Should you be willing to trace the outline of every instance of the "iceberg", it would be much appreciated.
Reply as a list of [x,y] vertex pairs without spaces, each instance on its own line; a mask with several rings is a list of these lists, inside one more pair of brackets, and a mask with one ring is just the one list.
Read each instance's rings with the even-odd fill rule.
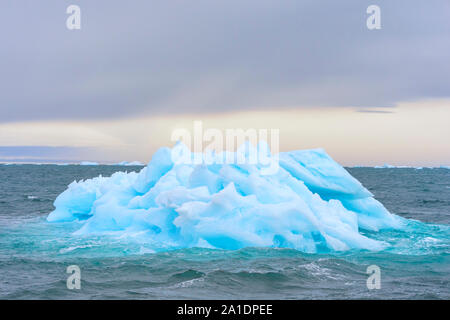
[[397,167],[389,164],[385,164],[381,166],[376,166],[373,168],[380,169],[392,169]]
[[83,161],[79,163],[81,164],[79,165],[86,166],[97,166],[100,164],[96,162],[87,161]]
[[403,229],[407,220],[391,213],[364,187],[322,149],[291,151],[269,156],[278,161],[279,167],[275,173],[268,175],[262,174],[262,166],[258,164],[216,163],[186,163],[175,160],[173,154],[187,154],[193,158],[199,155],[190,152],[185,145],[178,143],[172,149],[164,147],[156,152],[147,166],[138,172],[118,172],[109,177],[100,177],[71,183],[66,190],[57,197],[54,203],[55,210],[46,217],[49,222],[60,222],[77,221],[81,226],[73,235],[78,236],[97,235],[142,236],[153,251],[192,247],[217,248],[231,250],[247,247],[274,247],[291,248],[310,253],[340,251],[352,249],[381,250],[387,247],[387,243],[367,237],[367,231],[377,232],[382,229]]
[[119,166],[144,166],[144,164],[138,161],[133,161],[129,162],[127,161],[123,161],[121,162],[112,164],[112,165]]

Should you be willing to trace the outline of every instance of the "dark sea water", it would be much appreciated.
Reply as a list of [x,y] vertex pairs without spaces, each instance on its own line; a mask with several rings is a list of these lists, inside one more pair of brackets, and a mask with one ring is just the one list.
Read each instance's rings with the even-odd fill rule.
[[[47,223],[45,218],[53,209],[53,200],[73,181],[102,175],[107,176],[117,171],[138,171],[142,167],[29,165],[0,165],[0,299],[7,299],[216,299],[450,299],[450,169],[398,169],[352,168],[348,170],[385,205],[390,212],[414,220],[405,231],[361,232],[370,237],[388,242],[392,247],[381,252],[353,251],[331,254],[307,254],[291,249],[249,248],[233,251],[194,248],[156,253],[147,252],[139,243],[119,238],[97,237],[75,238],[71,233],[80,227],[75,223]],[[69,290],[66,286],[67,275],[66,268],[70,265],[78,265],[81,270],[81,290]],[[366,285],[368,265],[378,265],[381,271],[381,289],[369,290]]]

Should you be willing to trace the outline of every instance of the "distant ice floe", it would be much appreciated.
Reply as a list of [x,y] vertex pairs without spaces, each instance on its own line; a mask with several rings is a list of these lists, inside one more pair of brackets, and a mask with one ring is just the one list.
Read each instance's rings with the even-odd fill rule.
[[421,167],[405,166],[396,166],[388,164],[385,164],[381,166],[375,166],[374,168],[380,169],[381,168],[413,168],[417,169],[418,168],[423,168]]
[[46,217],[49,222],[80,221],[82,226],[74,235],[104,234],[125,237],[145,234],[146,248],[157,251],[175,248],[198,247],[236,249],[252,246],[293,248],[309,253],[347,250],[351,248],[377,250],[385,248],[388,244],[370,238],[360,233],[361,229],[373,231],[389,228],[402,229],[406,220],[388,212],[382,204],[373,198],[372,194],[321,149],[292,151],[269,156],[279,160],[279,170],[273,175],[262,175],[262,166],[258,164],[186,164],[173,160],[172,154],[186,154],[195,157],[183,144],[177,144],[173,149],[161,148],[154,154],[150,163],[139,172],[118,172],[109,177],[100,177],[72,183],[54,202],[55,210]]
[[[144,166],[146,165],[138,161],[131,161],[133,162],[124,161],[117,163],[109,163],[105,164],[96,162],[87,161],[83,161],[79,163],[79,165],[88,166],[108,165],[121,166]],[[65,163],[63,164],[57,164],[60,165],[70,165],[69,163]]]
[[429,166],[425,167],[421,166],[397,166],[386,164],[385,164],[381,166],[368,167],[370,166],[354,166],[351,168],[362,168],[366,167],[367,168],[386,169],[386,168],[391,169],[414,169],[418,170],[427,169],[439,169],[437,168],[446,169],[450,169],[450,166],[441,166],[435,167]]
[[123,161],[118,163],[113,164],[111,165],[122,166],[144,166],[146,165],[138,161],[126,162],[128,161]]
[[82,161],[80,164],[80,165],[85,166],[97,166],[100,164],[96,162],[84,161]]

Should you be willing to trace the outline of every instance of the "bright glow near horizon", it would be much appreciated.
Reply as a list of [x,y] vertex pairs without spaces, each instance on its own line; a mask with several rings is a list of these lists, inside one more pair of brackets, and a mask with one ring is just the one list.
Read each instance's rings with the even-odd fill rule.
[[359,109],[342,107],[286,109],[279,109],[275,111],[254,111],[207,114],[189,114],[153,117],[149,116],[116,120],[72,122],[60,121],[10,123],[0,124],[0,146],[52,146],[91,147],[89,154],[80,154],[76,160],[93,160],[103,162],[115,162],[123,160],[148,162],[153,152],[160,147],[174,145],[170,140],[172,130],[179,128],[193,129],[193,120],[202,120],[205,128],[216,128],[223,130],[230,128],[255,128],[280,128],[280,150],[285,151],[298,149],[323,148],[335,159],[344,165],[377,165],[386,163],[397,165],[437,166],[450,164],[450,151],[448,139],[450,135],[450,100],[432,100],[414,103],[402,103],[394,108],[376,109]]

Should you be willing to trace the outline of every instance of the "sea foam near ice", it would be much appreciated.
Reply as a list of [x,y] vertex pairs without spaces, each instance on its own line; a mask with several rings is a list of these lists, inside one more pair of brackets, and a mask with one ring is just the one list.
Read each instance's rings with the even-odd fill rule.
[[285,152],[276,155],[279,167],[276,173],[270,175],[262,174],[262,167],[256,164],[193,164],[179,163],[173,160],[173,155],[180,148],[187,153],[185,145],[177,144],[174,149],[162,148],[155,153],[148,165],[139,172],[118,172],[109,177],[100,177],[72,183],[54,202],[55,210],[47,216],[48,222],[81,221],[82,225],[75,235],[110,234],[124,236],[144,233],[153,250],[193,247],[236,249],[247,247],[285,247],[312,253],[353,249],[381,250],[388,244],[362,235],[361,230],[377,231],[387,228],[402,229],[405,224],[404,219],[388,212],[381,203],[374,199],[372,194],[321,149]]

